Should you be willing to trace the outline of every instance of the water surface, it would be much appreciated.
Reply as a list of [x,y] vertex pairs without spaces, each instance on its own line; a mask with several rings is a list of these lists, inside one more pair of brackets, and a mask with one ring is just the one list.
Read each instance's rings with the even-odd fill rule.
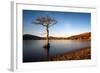
[[50,40],[50,48],[47,49],[42,47],[45,45],[45,41],[47,40],[23,40],[23,62],[32,62],[43,61],[47,61],[47,57],[52,56],[58,55],[61,54],[72,51],[76,50],[81,48],[90,47],[91,44],[90,41],[84,41],[70,40]]

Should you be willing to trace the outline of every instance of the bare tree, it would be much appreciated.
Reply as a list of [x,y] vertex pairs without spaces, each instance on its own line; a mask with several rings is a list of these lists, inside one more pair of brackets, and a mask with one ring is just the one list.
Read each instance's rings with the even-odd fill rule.
[[57,21],[53,18],[47,15],[45,16],[43,16],[39,17],[32,22],[34,24],[36,24],[44,26],[46,30],[46,47],[49,46],[49,27],[57,23]]

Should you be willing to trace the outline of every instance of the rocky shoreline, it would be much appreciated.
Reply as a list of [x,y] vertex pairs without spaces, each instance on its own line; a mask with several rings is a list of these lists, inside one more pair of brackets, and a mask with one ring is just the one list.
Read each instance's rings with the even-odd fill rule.
[[83,48],[76,50],[72,52],[66,53],[59,55],[53,56],[48,58],[49,61],[60,61],[64,60],[62,61],[67,60],[78,60],[91,59],[91,47],[86,47],[88,48]]

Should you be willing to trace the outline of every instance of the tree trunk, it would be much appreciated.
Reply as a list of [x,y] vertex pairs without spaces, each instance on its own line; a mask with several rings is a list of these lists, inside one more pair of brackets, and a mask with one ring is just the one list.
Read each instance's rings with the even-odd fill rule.
[[47,26],[46,28],[46,44],[48,47],[49,43],[49,31]]

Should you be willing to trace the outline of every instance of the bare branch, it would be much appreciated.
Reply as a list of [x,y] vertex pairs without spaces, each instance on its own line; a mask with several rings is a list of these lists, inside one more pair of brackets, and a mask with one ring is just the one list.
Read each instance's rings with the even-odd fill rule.
[[38,24],[46,27],[49,27],[57,23],[57,21],[49,16],[47,15],[48,16],[44,16],[38,17],[35,21],[31,22],[34,24]]

